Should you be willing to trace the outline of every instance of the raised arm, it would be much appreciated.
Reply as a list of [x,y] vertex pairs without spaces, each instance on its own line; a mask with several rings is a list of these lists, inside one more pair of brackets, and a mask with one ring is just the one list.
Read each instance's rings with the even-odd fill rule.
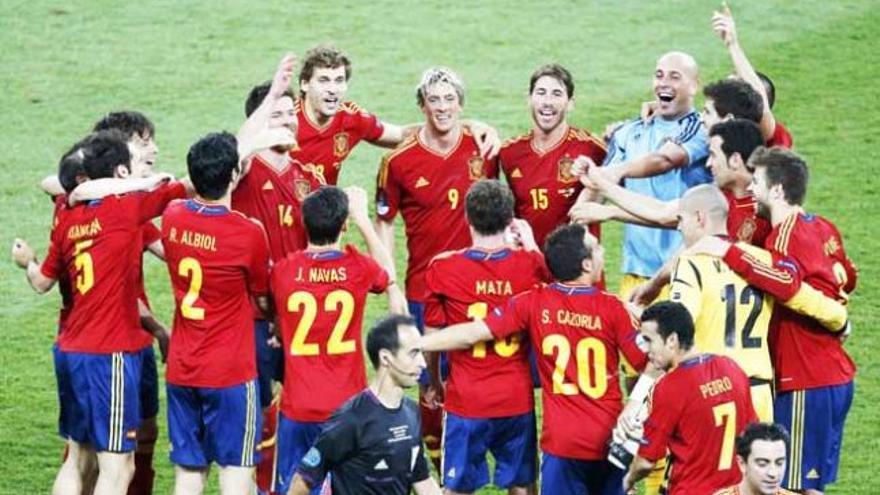
[[42,294],[50,290],[56,281],[55,279],[47,277],[41,273],[41,266],[37,259],[34,251],[24,239],[15,238],[12,249],[12,257],[17,266],[26,270],[26,275],[29,283],[35,292]]
[[269,92],[261,103],[242,125],[237,134],[239,157],[243,163],[256,151],[278,145],[289,146],[295,144],[295,137],[290,141],[292,133],[289,129],[280,128],[270,129],[269,124],[270,117],[275,101],[284,96],[284,92],[289,88],[296,62],[295,56],[288,52],[280,61],[272,81]]
[[47,195],[52,196],[58,196],[66,192],[62,186],[59,179],[57,174],[53,174],[46,177],[40,182],[40,187]]
[[493,340],[494,338],[489,328],[483,320],[477,320],[469,322],[453,325],[432,333],[424,335],[421,339],[420,347],[425,351],[438,351],[468,349],[478,342]]
[[729,8],[726,3],[722,5],[722,10],[714,12],[712,19],[713,30],[725,44],[729,53],[737,76],[747,82],[762,98],[764,105],[760,127],[764,140],[768,140],[774,135],[776,124],[775,118],[770,107],[766,88],[744,52],[738,40],[735,23]]
[[154,189],[160,185],[173,179],[172,175],[165,173],[161,173],[143,178],[105,178],[85,181],[77,186],[70,194],[68,198],[68,204],[73,205],[77,203],[99,199],[111,195],[124,194],[139,191],[149,191]]

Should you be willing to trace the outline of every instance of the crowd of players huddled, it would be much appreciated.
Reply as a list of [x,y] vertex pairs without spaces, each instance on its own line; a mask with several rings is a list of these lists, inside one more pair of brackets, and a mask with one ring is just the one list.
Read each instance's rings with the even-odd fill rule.
[[[712,27],[731,55],[735,74],[703,87],[703,112],[693,109],[698,89],[698,63],[682,51],[660,55],[653,74],[654,99],[631,121],[609,125],[601,137],[568,123],[576,92],[573,76],[558,63],[540,66],[527,83],[533,128],[502,144],[495,129],[478,120],[461,120],[465,84],[450,68],[425,70],[415,95],[425,121],[407,126],[392,125],[345,99],[352,64],[340,50],[322,45],[307,51],[294,81],[295,57],[284,56],[272,80],[253,88],[245,103],[246,119],[237,134],[210,133],[188,149],[186,178],[178,180],[154,170],[158,151],[152,122],[138,111],[116,111],[99,120],[90,134],[71,147],[42,187],[56,202],[48,252],[41,262],[24,240],[16,239],[12,256],[40,294],[57,285],[62,297],[54,359],[65,454],[52,494],[152,494],[159,392],[155,339],[166,367],[166,409],[176,494],[203,493],[211,464],[217,465],[223,494],[406,494],[475,493],[490,482],[512,494],[631,494],[645,477],[644,494],[733,494],[820,493],[836,479],[844,422],[852,400],[855,366],[842,346],[850,330],[846,302],[857,275],[832,222],[802,210],[810,175],[803,159],[792,150],[792,137],[772,113],[775,89],[769,79],[754,70],[740,45],[727,7],[712,16]],[[374,220],[365,189],[335,187],[344,162],[360,140],[391,149],[378,168]],[[144,288],[142,257],[147,250],[167,264],[176,305],[170,330],[151,310]],[[620,297],[606,292],[600,222],[625,221]],[[361,335],[367,293],[386,293],[390,314]],[[408,257],[403,290],[397,284],[394,223],[399,213],[404,223]],[[352,226],[364,240],[365,254],[340,238]],[[542,421],[536,419],[534,390],[540,387]],[[419,404],[405,397],[404,388],[419,387]],[[375,371],[367,381],[365,354]]]

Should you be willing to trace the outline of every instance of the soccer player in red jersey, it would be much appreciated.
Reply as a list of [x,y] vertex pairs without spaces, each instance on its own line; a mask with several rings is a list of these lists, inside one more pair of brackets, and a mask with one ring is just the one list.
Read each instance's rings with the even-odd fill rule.
[[[820,323],[777,305],[771,325],[770,346],[776,377],[775,421],[792,432],[791,460],[783,485],[790,489],[814,494],[823,492],[825,486],[836,480],[844,425],[852,401],[855,364],[843,348],[846,332],[826,330]],[[757,151],[748,162],[756,169],[751,189],[761,208],[769,213],[773,228],[764,246],[795,268],[806,283],[844,303],[856,286],[857,270],[844,251],[841,235],[831,221],[802,211],[808,181],[808,172],[805,162],[796,154],[780,148]],[[756,263],[737,248],[731,246],[724,256],[724,261],[751,283]]]
[[196,198],[172,203],[162,216],[163,241],[176,307],[167,374],[169,437],[172,443],[171,460],[176,466],[175,493],[202,493],[210,464],[214,462],[220,465],[220,485],[222,493],[247,493],[253,485],[256,446],[259,441],[260,419],[256,382],[255,346],[252,325],[251,296],[263,310],[268,310],[269,254],[265,233],[260,224],[229,208],[231,192],[241,170],[234,136],[225,133],[207,135],[192,146],[187,155],[188,172],[197,194]]
[[647,346],[650,361],[658,369],[668,371],[656,383],[652,392],[640,447],[623,482],[625,492],[633,490],[636,483],[651,472],[656,462],[669,456],[668,494],[673,495],[709,495],[740,480],[741,474],[733,463],[735,438],[750,423],[757,421],[751,400],[748,377],[732,359],[722,356],[699,353],[694,347],[694,325],[688,310],[681,304],[667,301],[658,303],[646,309],[641,316],[641,337]]
[[753,87],[761,96],[764,104],[761,118],[759,122],[762,134],[768,146],[780,146],[786,148],[793,148],[793,139],[787,129],[775,117],[772,111],[775,101],[775,87],[769,77],[756,71],[751,64],[739,43],[734,20],[728,6],[724,4],[721,12],[714,12],[712,19],[713,31],[719,36],[726,46],[732,61],[737,76]]
[[[139,384],[142,364],[143,332],[139,326],[138,309],[137,271],[141,250],[141,225],[160,214],[169,201],[186,193],[181,184],[162,187],[150,193],[113,196],[58,210],[53,229],[49,253],[41,266],[30,251],[25,264],[31,284],[38,292],[45,292],[59,279],[68,279],[71,286],[72,302],[58,337],[58,345],[64,369],[57,369],[60,388],[65,382],[72,396],[63,398],[60,431],[68,438],[69,450],[52,493],[78,493],[83,485],[82,472],[77,468],[80,458],[89,456],[91,451],[97,451],[99,471],[94,493],[125,493],[133,473],[136,430],[140,425]],[[76,153],[88,177],[94,179],[116,176],[124,178],[130,174],[130,156],[125,136],[117,131],[101,131],[82,141]],[[161,177],[150,179],[156,184],[165,180]],[[18,245],[19,255],[26,246]]]
[[[308,196],[303,204],[303,218],[310,242],[306,249],[289,255],[273,266],[271,280],[272,292],[276,308],[285,357],[285,376],[275,453],[276,461],[273,492],[287,493],[300,461],[314,442],[326,421],[337,408],[367,386],[363,355],[361,329],[368,293],[387,293],[392,313],[406,313],[406,300],[394,281],[393,263],[369,219],[366,191],[359,188],[348,188],[345,192],[333,186],[325,186]],[[341,246],[340,239],[349,217],[366,241],[370,256],[362,254],[352,245]],[[320,494],[320,481],[312,492]]]
[[[518,333],[507,338],[490,343],[481,342],[471,348],[448,353],[450,371],[444,394],[445,421],[442,458],[444,483],[448,493],[474,493],[490,481],[486,455],[490,450],[495,460],[494,485],[507,489],[512,494],[525,495],[536,480],[536,428],[527,342]],[[431,261],[425,277],[429,294],[425,310],[426,333],[454,324],[485,318],[492,308],[505,304],[509,297],[535,287],[549,277],[528,223],[514,218],[514,198],[509,188],[496,180],[482,180],[472,185],[465,199],[465,207],[473,244],[468,249],[442,253]],[[511,248],[504,239],[507,231],[514,231],[519,237],[522,249]],[[431,370],[432,386],[442,389],[439,369],[435,366]]]
[[753,423],[746,428],[736,441],[736,458],[738,466],[742,474],[742,481],[736,485],[718,491],[712,495],[795,495],[795,493],[780,487],[786,467],[789,436],[785,430],[779,425],[767,423]]
[[646,366],[646,355],[638,348],[636,323],[618,298],[592,286],[602,276],[603,252],[601,247],[582,225],[573,224],[561,227],[549,236],[544,251],[547,266],[557,282],[516,295],[504,306],[495,308],[487,319],[455,325],[423,337],[421,347],[427,351],[466,349],[479,342],[504,339],[521,332],[527,333],[538,354],[538,365],[542,385],[543,423],[541,445],[544,455],[541,465],[542,494],[612,493],[619,491],[624,473],[605,460],[612,431],[623,406],[618,371],[620,353],[638,370]]
[[[529,103],[533,124],[532,130],[528,133],[505,143],[499,153],[499,164],[516,198],[516,216],[525,220],[531,225],[538,245],[542,245],[547,235],[558,226],[568,222],[568,211],[574,204],[583,187],[571,170],[575,158],[581,155],[589,156],[595,163],[603,163],[606,153],[605,145],[585,130],[571,127],[567,121],[567,115],[574,107],[574,81],[569,71],[557,63],[539,67],[531,76],[529,86]],[[599,223],[589,225],[591,233],[599,239]]]
[[[354,102],[345,101],[351,70],[351,63],[347,56],[333,47],[321,45],[307,51],[299,76],[300,98],[295,108],[298,123],[297,146],[290,155],[333,186],[337,183],[342,163],[360,141],[365,140],[379,146],[393,148],[418,131],[420,123],[403,127],[383,121],[374,115],[362,109]],[[476,121],[470,121],[465,124],[473,133],[479,145],[480,154],[494,159],[500,144],[496,130]]]
[[[475,138],[459,119],[464,101],[464,86],[458,75],[446,68],[433,68],[425,71],[416,92],[417,102],[425,116],[425,123],[416,134],[406,139],[399,147],[384,158],[378,174],[376,196],[377,230],[389,253],[393,253],[394,239],[394,217],[400,212],[405,223],[408,253],[406,291],[410,312],[423,330],[424,303],[427,296],[424,275],[431,258],[443,252],[469,247],[471,240],[464,212],[464,197],[473,182],[485,178],[497,178],[497,163],[482,158]],[[426,440],[426,449],[435,465],[439,469],[442,410],[426,408],[422,400],[423,412],[422,432]],[[426,391],[422,382],[421,394]]]

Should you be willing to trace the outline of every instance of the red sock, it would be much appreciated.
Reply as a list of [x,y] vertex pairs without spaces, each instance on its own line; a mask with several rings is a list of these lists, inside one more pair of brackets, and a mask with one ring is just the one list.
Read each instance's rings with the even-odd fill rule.
[[258,447],[258,451],[260,455],[260,461],[256,468],[256,472],[257,486],[261,493],[269,493],[272,486],[273,477],[277,422],[279,402],[277,399],[281,396],[277,395],[268,408],[263,412],[262,435],[262,440]]

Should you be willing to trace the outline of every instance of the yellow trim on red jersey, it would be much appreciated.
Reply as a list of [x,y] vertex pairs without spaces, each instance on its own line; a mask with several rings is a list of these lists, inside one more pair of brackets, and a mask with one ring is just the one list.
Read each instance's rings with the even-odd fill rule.
[[502,149],[509,146],[522,141],[531,139],[531,130],[530,132],[522,134],[518,136],[510,138],[501,144]]
[[341,104],[340,109],[347,112],[351,114],[357,113],[364,112],[364,109],[362,108],[356,103],[352,101],[345,101]]
[[391,160],[418,143],[418,141],[415,134],[405,139],[394,149],[382,158],[377,179],[377,187],[384,188],[387,182],[388,170],[390,167]]
[[788,255],[788,247],[791,235],[798,218],[800,214],[796,213],[791,215],[784,221],[780,227],[780,232],[775,242],[774,248],[778,252],[785,255]]
[[569,135],[573,138],[580,141],[587,142],[591,142],[596,145],[600,147],[603,151],[607,151],[607,148],[604,142],[592,135],[588,130],[571,127],[570,130]]

